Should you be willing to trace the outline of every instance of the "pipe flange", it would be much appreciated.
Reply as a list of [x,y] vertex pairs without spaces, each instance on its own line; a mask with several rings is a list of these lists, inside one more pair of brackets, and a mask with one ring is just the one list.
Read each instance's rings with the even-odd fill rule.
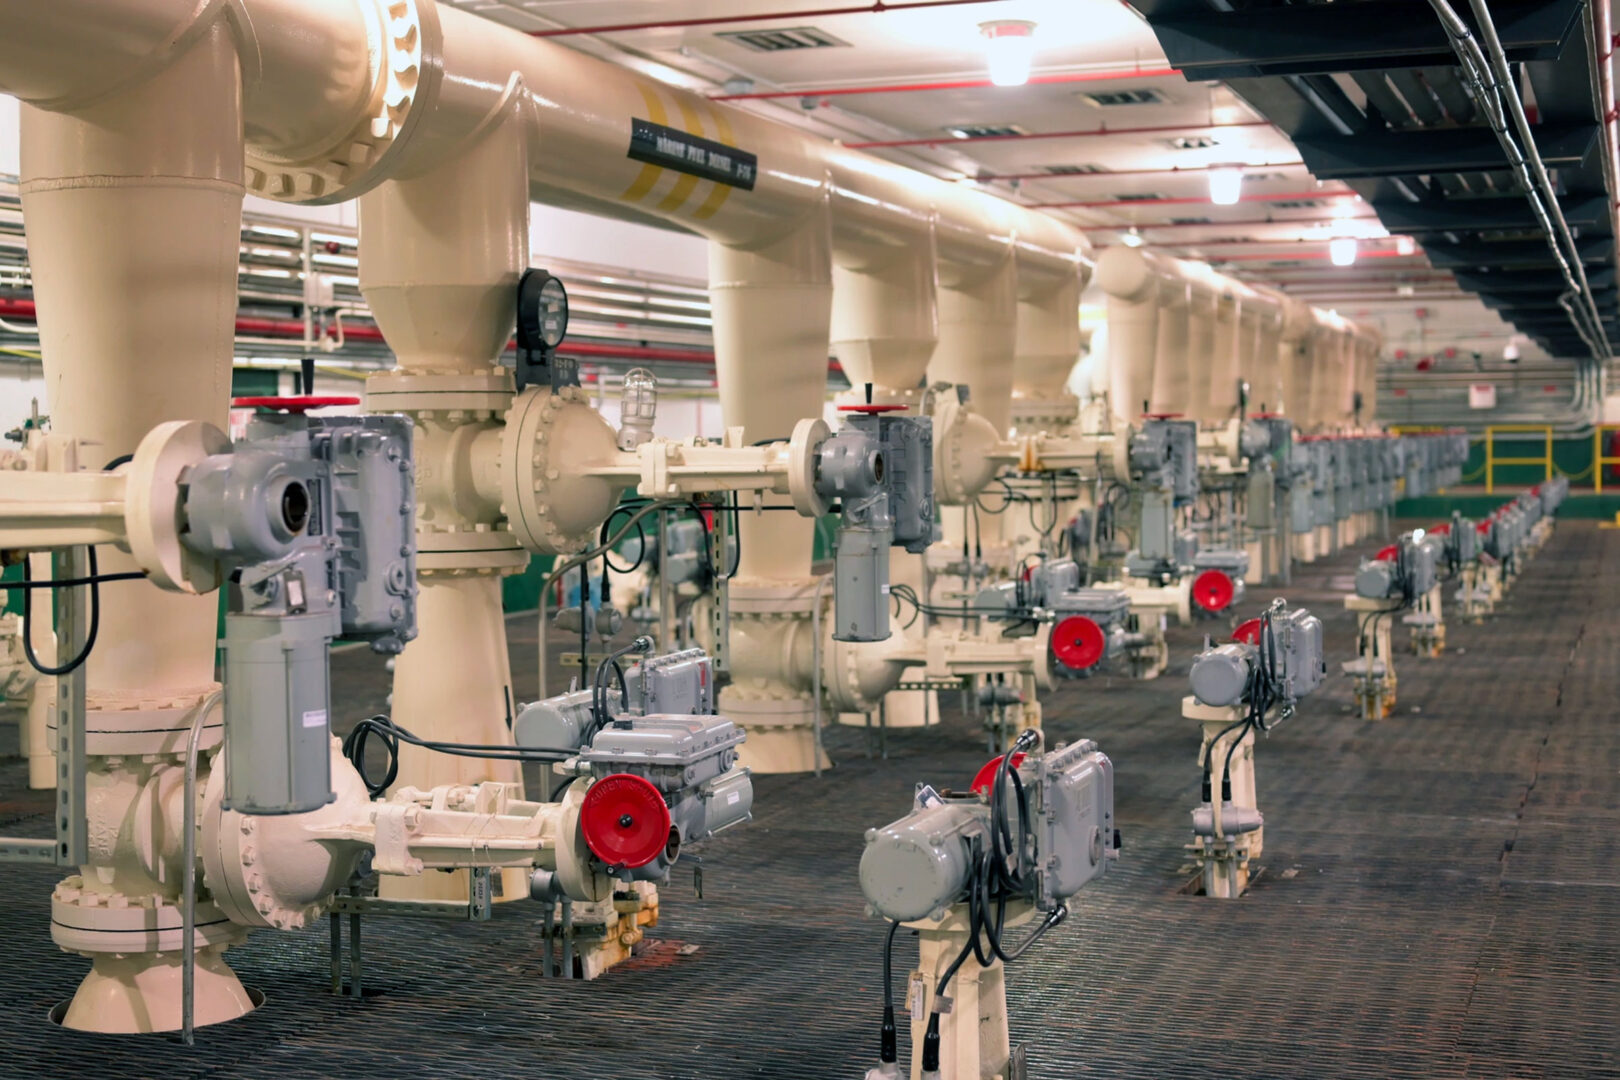
[[311,204],[329,204],[357,198],[387,178],[423,114],[430,111],[423,103],[437,98],[442,78],[442,37],[436,5],[432,0],[378,0],[373,4],[362,4],[373,57],[378,58],[371,97],[351,128],[320,150],[288,158],[250,145],[246,149],[244,178],[249,192],[278,201]]
[[501,488],[504,512],[513,532],[525,549],[535,553],[569,555],[588,549],[594,542],[599,528],[617,503],[620,487],[589,473],[591,463],[610,461],[619,456],[615,432],[590,405],[588,397],[579,386],[527,388],[512,402],[502,446]]
[[231,444],[225,433],[203,421],[174,421],[158,425],[141,440],[125,472],[125,518],[128,547],[139,565],[160,588],[191,593],[204,593],[219,587],[221,576],[218,564],[195,553],[180,542],[181,517],[177,510],[183,472],[207,457],[228,452]]
[[[52,894],[51,938],[61,949],[86,955],[114,953],[127,954],[179,952],[183,946],[183,913],[180,905],[156,894],[136,895],[97,892],[86,888],[81,875],[73,875],[59,882]],[[240,944],[246,938],[245,929],[234,924],[216,904],[199,899],[196,908],[195,939],[198,948]]]
[[801,515],[812,518],[820,518],[829,512],[828,504],[816,489],[817,457],[816,452],[830,436],[830,430],[825,421],[818,417],[801,419],[795,426],[789,445],[788,483],[793,503]]
[[299,814],[254,816],[223,808],[224,768],[211,768],[202,797],[198,846],[206,884],[222,916],[244,926],[298,930],[315,922],[325,912],[335,891],[351,878],[362,846],[333,837],[353,824],[369,820],[371,802],[363,782],[342,754],[341,741],[333,736],[329,745],[333,801],[315,810]]
[[[733,616],[801,618],[809,616],[815,609],[819,579],[813,578],[793,579],[735,579],[728,586],[728,608]],[[824,598],[830,595],[827,590],[822,588]]]
[[510,408],[516,393],[513,372],[508,368],[494,367],[480,372],[448,371],[392,370],[371,375],[366,379],[365,393],[366,411],[373,413],[403,413],[412,414],[459,410],[471,413],[488,412],[493,418],[502,415]]

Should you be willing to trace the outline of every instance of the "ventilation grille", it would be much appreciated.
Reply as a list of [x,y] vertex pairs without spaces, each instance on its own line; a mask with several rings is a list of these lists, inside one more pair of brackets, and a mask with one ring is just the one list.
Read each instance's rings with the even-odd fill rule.
[[1203,150],[1213,148],[1219,144],[1215,138],[1207,136],[1181,136],[1162,141],[1165,145],[1174,150]]
[[1324,204],[1319,200],[1304,199],[1306,200],[1284,200],[1271,203],[1271,208],[1275,210],[1302,210],[1319,208]]
[[1044,167],[1050,175],[1085,175],[1100,174],[1112,171],[1103,166],[1095,164],[1086,164],[1074,165],[1051,165]]
[[1109,92],[1087,92],[1077,95],[1083,100],[1096,107],[1115,107],[1160,104],[1165,103],[1166,99],[1158,90],[1150,88]]
[[1161,200],[1166,197],[1161,193],[1121,193],[1114,196],[1115,201],[1122,202],[1148,202]]
[[1026,130],[1017,124],[966,124],[948,126],[946,129],[949,134],[959,139],[1008,137],[1026,134]]
[[1206,217],[1179,217],[1171,219],[1170,224],[1184,226],[1192,226],[1213,224],[1213,219]]
[[715,36],[732,42],[752,51],[767,53],[834,47],[848,47],[849,43],[814,27],[798,27],[800,28],[719,32]]

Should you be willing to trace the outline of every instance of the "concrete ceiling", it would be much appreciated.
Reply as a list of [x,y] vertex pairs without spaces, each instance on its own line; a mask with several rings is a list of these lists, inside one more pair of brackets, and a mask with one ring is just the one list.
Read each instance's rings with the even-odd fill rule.
[[[814,14],[824,8],[856,6],[847,0],[449,0],[463,8],[529,33],[653,22],[658,26],[555,37],[558,41],[710,96],[783,93],[789,96],[735,100],[734,105],[848,143],[877,143],[870,152],[949,179],[978,184],[1082,227],[1097,247],[1115,243],[1133,225],[1150,246],[1180,257],[1206,260],[1235,276],[1275,285],[1311,302],[1383,326],[1391,358],[1399,352],[1414,358],[1447,347],[1498,357],[1511,338],[1529,360],[1546,354],[1458,284],[1449,271],[1432,269],[1420,246],[1404,255],[1367,203],[1345,183],[1313,180],[1292,141],[1223,82],[1192,82],[1170,68],[1154,31],[1134,9],[1116,0],[996,0],[854,14]],[[983,80],[986,68],[979,23],[995,19],[1026,19],[1037,23],[1036,82],[1017,88],[977,86],[897,91],[897,85]],[[729,33],[809,28],[838,44],[773,52],[758,51]],[[1243,201],[1228,207],[1209,203],[1207,165],[1244,164]],[[1328,239],[1345,234],[1362,237],[1358,263],[1340,269],[1328,261]],[[962,140],[952,132],[966,126],[1014,128],[1022,137]],[[1140,104],[1099,104],[1092,95],[1150,91]],[[691,25],[669,24],[764,14],[780,18]],[[1414,6],[1413,19],[1430,17],[1426,5]],[[871,93],[826,92],[871,87]]]

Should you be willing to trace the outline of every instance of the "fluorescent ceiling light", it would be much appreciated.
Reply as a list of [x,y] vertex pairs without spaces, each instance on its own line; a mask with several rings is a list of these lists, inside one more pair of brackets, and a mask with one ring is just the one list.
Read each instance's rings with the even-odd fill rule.
[[980,32],[984,36],[989,79],[996,86],[1019,86],[1028,83],[1034,55],[1033,33],[1036,23],[1022,20],[997,20],[980,24]]
[[1243,177],[1242,169],[1236,166],[1222,165],[1208,168],[1209,194],[1211,202],[1217,205],[1235,205],[1240,201]]
[[1128,247],[1140,247],[1146,242],[1137,228],[1133,226],[1121,237],[1121,242]]
[[1403,256],[1409,256],[1414,254],[1416,246],[1415,241],[1411,236],[1402,235],[1395,237],[1395,248],[1398,255]]
[[1356,262],[1358,251],[1357,240],[1353,237],[1335,237],[1330,242],[1329,249],[1331,262],[1334,266],[1345,267],[1352,265]]

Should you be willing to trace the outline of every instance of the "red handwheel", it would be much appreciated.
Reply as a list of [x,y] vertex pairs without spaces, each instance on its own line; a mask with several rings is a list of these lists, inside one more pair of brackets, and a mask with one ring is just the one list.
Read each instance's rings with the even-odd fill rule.
[[1055,626],[1051,638],[1051,645],[1054,656],[1068,670],[1087,670],[1099,662],[1106,651],[1107,643],[1106,635],[1096,622],[1084,616],[1074,615],[1064,619]]
[[1195,602],[1204,610],[1211,613],[1219,613],[1229,607],[1235,597],[1235,587],[1230,577],[1222,571],[1215,569],[1206,569],[1195,578],[1192,587],[1192,595]]
[[302,414],[312,409],[342,406],[358,406],[362,400],[355,396],[319,395],[300,395],[296,396],[246,396],[233,398],[232,406],[236,408],[264,408]]
[[669,840],[671,817],[663,796],[651,782],[631,774],[612,774],[592,784],[581,804],[580,822],[586,845],[607,866],[633,868],[649,864],[663,852]]
[[[1005,755],[999,755],[980,768],[973,779],[970,790],[980,794],[987,794],[1003,761]],[[1014,752],[1012,759],[1012,767],[1015,771],[1024,761],[1026,754],[1022,752]]]
[[1262,629],[1262,620],[1258,618],[1251,618],[1239,624],[1232,634],[1232,641],[1257,646],[1259,645]]

